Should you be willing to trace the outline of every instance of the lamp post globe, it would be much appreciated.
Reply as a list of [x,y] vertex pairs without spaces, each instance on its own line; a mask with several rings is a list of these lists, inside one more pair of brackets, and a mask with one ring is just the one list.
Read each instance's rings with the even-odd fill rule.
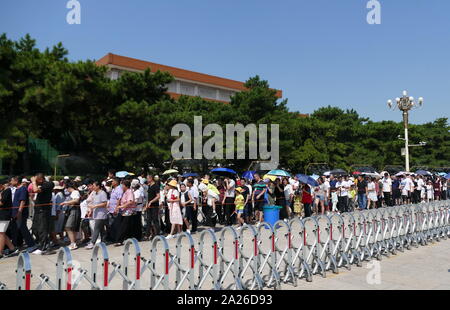
[[[408,173],[410,171],[409,144],[408,132],[409,118],[409,111],[413,108],[422,106],[424,101],[423,97],[418,97],[418,105],[414,101],[414,97],[410,96],[408,98],[408,93],[405,89],[402,94],[404,95],[400,98],[398,96],[395,100],[397,104],[398,109],[403,112],[403,119],[405,134],[405,169]],[[392,100],[388,100],[388,105],[391,109],[392,105]]]

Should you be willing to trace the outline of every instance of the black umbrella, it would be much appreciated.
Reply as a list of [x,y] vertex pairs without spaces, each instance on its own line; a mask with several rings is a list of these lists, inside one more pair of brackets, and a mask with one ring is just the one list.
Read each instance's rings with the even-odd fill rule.
[[331,171],[330,170],[330,174],[334,175],[335,176],[341,176],[348,175],[348,174],[345,170],[341,169],[335,169]]
[[430,176],[433,175],[429,172],[425,170],[417,170],[416,173],[418,175],[426,176]]

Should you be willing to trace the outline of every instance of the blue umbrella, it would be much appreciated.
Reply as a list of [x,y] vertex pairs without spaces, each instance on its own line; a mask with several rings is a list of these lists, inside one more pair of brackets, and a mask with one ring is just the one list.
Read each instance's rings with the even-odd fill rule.
[[185,178],[192,177],[198,177],[198,174],[196,173],[186,173],[181,176]]
[[450,173],[448,173],[445,177],[446,179],[450,179]]
[[242,174],[242,178],[248,179],[249,180],[253,180],[254,178],[254,174],[257,172],[255,171],[247,171]]
[[297,174],[296,176],[301,183],[307,184],[313,186],[319,186],[319,183],[311,177],[303,174]]
[[233,170],[228,168],[216,168],[212,170],[211,169],[211,173],[216,174],[214,175],[225,176],[230,176],[238,174]]
[[284,177],[290,177],[290,174],[287,172],[283,170],[272,170],[268,172],[267,175],[270,175]]
[[119,178],[123,178],[129,175],[130,174],[126,171],[121,171],[117,172],[115,176]]

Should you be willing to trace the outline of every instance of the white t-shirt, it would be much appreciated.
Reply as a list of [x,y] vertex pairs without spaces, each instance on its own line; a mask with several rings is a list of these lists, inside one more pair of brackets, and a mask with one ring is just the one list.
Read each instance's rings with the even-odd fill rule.
[[382,182],[383,186],[382,190],[384,191],[382,192],[391,192],[392,190],[392,180],[389,178],[383,178]]
[[343,182],[339,182],[336,184],[336,188],[339,188],[340,186],[340,195],[341,197],[345,197],[348,196],[348,191],[351,185],[351,181],[341,181]]
[[160,196],[159,201],[160,205],[163,204],[164,204],[165,200],[165,194],[164,190],[160,190]]
[[83,219],[87,218],[86,217],[86,215],[88,211],[88,204],[87,200],[84,200],[84,201],[80,203],[81,217]]
[[292,187],[294,191],[299,188],[300,183],[299,182],[292,178],[291,179],[290,177],[289,182]]
[[404,196],[408,195],[408,191],[406,187],[407,182],[406,179],[404,179],[400,182],[400,186],[402,193],[403,197]]
[[293,186],[290,184],[286,184],[284,188],[284,192],[285,200],[288,201],[291,199],[291,194],[293,194],[294,190],[293,191]]
[[428,199],[432,199],[434,195],[432,194],[434,194],[433,185],[429,184],[426,185],[427,193],[427,197]]
[[325,193],[326,198],[328,194],[329,194],[330,186],[330,185],[329,181],[325,181],[323,184],[323,189]]
[[417,190],[422,191],[423,187],[425,184],[423,180],[424,179],[419,178],[417,181]]
[[227,188],[225,193],[225,197],[229,197],[234,198],[235,196],[235,181],[231,179],[229,179],[229,181],[228,186],[231,187],[229,190],[227,186]]
[[143,208],[144,200],[144,195],[140,188],[136,190],[133,191],[136,205],[136,210],[137,212],[141,212]]
[[198,198],[199,200],[199,192],[197,186],[193,185],[189,190],[189,192],[193,200],[197,202],[197,204],[199,203]]
[[411,191],[414,185],[413,181],[409,178],[406,178],[405,183],[405,190],[407,191]]
[[81,197],[79,191],[75,190],[70,194],[70,198],[69,201],[71,200],[75,200],[80,198]]

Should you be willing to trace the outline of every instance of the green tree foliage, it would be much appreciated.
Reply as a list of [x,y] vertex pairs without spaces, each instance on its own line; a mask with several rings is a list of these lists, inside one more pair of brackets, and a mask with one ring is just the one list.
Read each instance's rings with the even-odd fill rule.
[[[354,111],[329,106],[320,108],[306,118],[287,109],[287,101],[276,98],[276,91],[270,88],[269,83],[258,76],[250,78],[245,84],[247,90],[234,94],[229,104],[204,100],[198,97],[181,96],[177,101],[166,94],[166,86],[173,78],[165,72],[124,73],[117,81],[106,78],[106,68],[98,66],[92,61],[69,62],[66,57],[68,52],[61,43],[42,51],[36,48],[36,42],[28,35],[17,41],[12,41],[5,35],[0,35],[0,159],[15,166],[26,153],[28,137],[44,139],[61,152],[78,155],[97,163],[102,170],[107,167],[130,169],[138,169],[149,166],[163,168],[164,162],[171,161],[171,145],[175,138],[171,136],[171,128],[178,123],[185,123],[193,127],[194,116],[202,116],[204,126],[212,122],[224,126],[228,124],[280,124],[280,167],[294,171],[304,171],[304,167],[312,162],[327,162],[331,167],[348,168],[354,164],[367,164],[380,168],[386,165],[403,165],[403,158],[399,152],[404,143],[396,137],[402,133],[402,123],[389,121],[373,122]],[[428,141],[427,147],[411,149],[412,165],[433,166],[450,166],[450,139],[448,118],[440,118],[433,122],[420,125],[411,125],[411,142]],[[230,162],[222,160],[223,165],[233,164],[237,169],[245,169],[252,160],[237,160]]]

